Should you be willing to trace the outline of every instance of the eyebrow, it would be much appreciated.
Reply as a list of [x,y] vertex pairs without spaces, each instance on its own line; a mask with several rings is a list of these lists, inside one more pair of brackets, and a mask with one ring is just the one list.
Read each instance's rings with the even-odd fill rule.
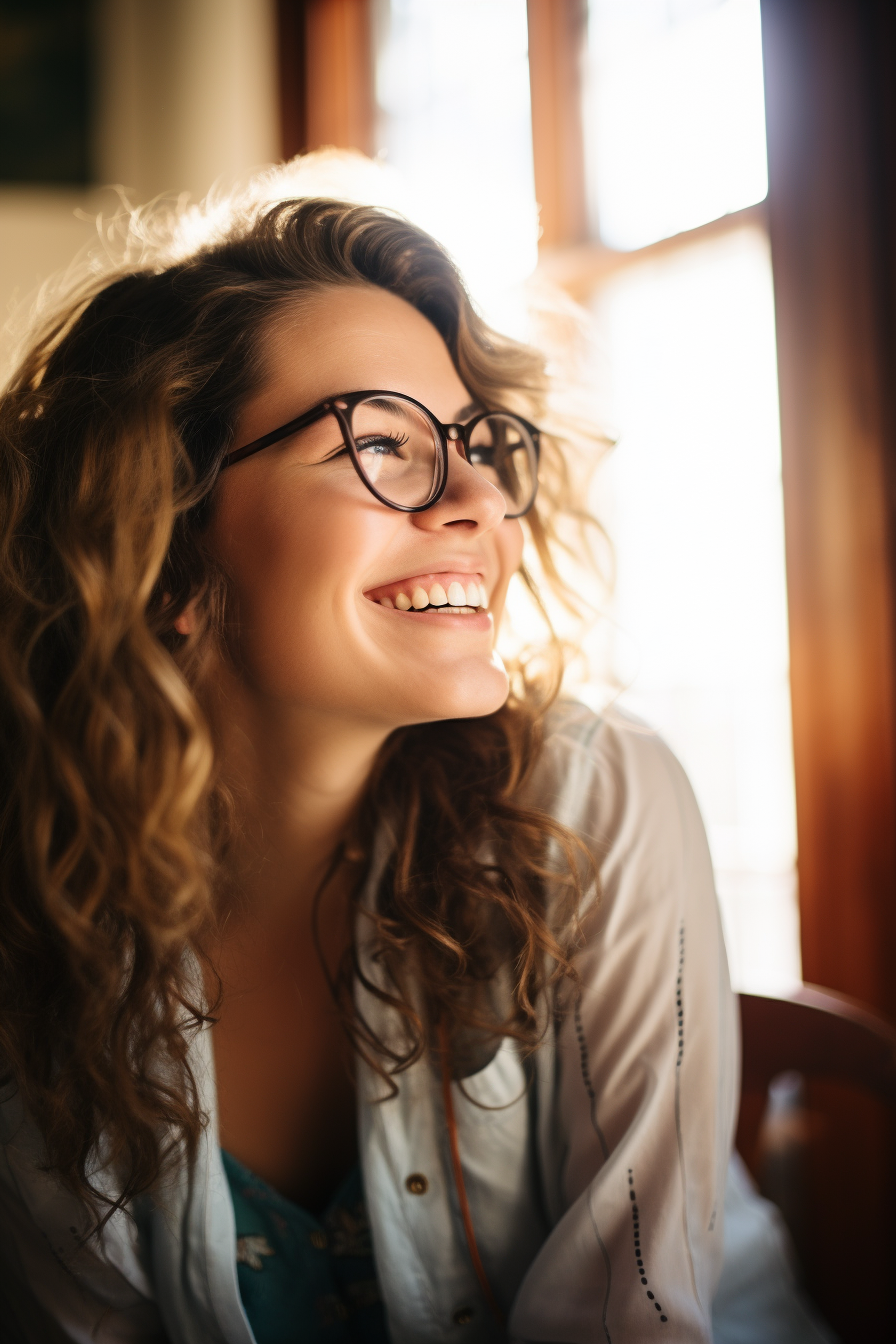
[[460,424],[464,423],[475,414],[482,409],[480,405],[477,401],[470,401],[456,412],[456,423]]

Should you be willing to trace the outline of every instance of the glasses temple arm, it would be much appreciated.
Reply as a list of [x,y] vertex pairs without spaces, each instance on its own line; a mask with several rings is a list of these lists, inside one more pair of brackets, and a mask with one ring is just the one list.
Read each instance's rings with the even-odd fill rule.
[[267,434],[232,452],[225,456],[223,467],[234,464],[270,445],[286,438],[315,422],[333,409],[331,403],[316,407],[293,420],[271,431]]

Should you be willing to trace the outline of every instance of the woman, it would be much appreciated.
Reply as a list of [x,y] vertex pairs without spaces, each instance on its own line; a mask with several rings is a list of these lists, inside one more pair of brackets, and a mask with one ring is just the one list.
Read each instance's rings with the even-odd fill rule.
[[0,1226],[7,1318],[26,1340],[172,1341],[389,1340],[709,1340],[712,1295],[722,1267],[722,1208],[737,1094],[734,1016],[703,828],[686,778],[663,744],[641,725],[553,700],[551,678],[507,677],[494,638],[527,531],[549,576],[558,516],[571,506],[561,443],[538,431],[546,384],[538,356],[485,328],[441,248],[407,222],[374,209],[308,199],[243,211],[222,238],[175,262],[145,263],[80,295],[31,350],[2,402],[2,760],[0,1052],[4,1061]]

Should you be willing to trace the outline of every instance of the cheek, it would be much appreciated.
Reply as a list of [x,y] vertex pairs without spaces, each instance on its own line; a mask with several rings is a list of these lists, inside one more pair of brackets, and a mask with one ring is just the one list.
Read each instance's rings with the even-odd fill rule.
[[[331,569],[332,559],[330,555],[332,532],[322,511],[307,508],[290,493],[255,494],[249,490],[238,493],[234,491],[222,500],[215,516],[211,544],[230,578],[236,618],[241,626],[252,626],[264,610],[293,601]],[[314,555],[318,563],[309,563]]]
[[383,509],[329,491],[326,502],[309,494],[284,489],[256,499],[248,490],[233,499],[223,498],[215,516],[210,543],[229,576],[231,595],[230,611],[231,651],[251,678],[271,690],[300,690],[306,681],[330,677],[346,653],[351,631],[359,573],[388,545],[392,521]]

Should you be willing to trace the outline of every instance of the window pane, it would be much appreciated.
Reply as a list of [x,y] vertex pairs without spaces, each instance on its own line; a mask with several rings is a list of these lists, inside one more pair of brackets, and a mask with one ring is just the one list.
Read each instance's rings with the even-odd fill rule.
[[591,0],[589,11],[589,69],[586,126],[590,197],[594,228],[606,245],[628,251],[709,221],[763,199],[768,194],[759,0]]
[[620,441],[609,459],[598,505],[616,548],[618,573],[610,654],[617,678],[628,689],[621,700],[663,733],[689,773],[707,823],[735,983],[742,988],[779,988],[800,978],[795,871],[796,846],[788,669],[788,647],[773,299],[768,241],[762,229],[744,228],[716,240],[685,246],[669,256],[632,264],[601,289],[593,304],[604,364],[597,377],[610,384]]
[[537,263],[537,223],[532,152],[526,0],[377,0],[375,11],[377,146],[388,165],[398,170],[406,196],[405,210],[449,248],[475,295],[494,319],[506,290],[530,274]]

